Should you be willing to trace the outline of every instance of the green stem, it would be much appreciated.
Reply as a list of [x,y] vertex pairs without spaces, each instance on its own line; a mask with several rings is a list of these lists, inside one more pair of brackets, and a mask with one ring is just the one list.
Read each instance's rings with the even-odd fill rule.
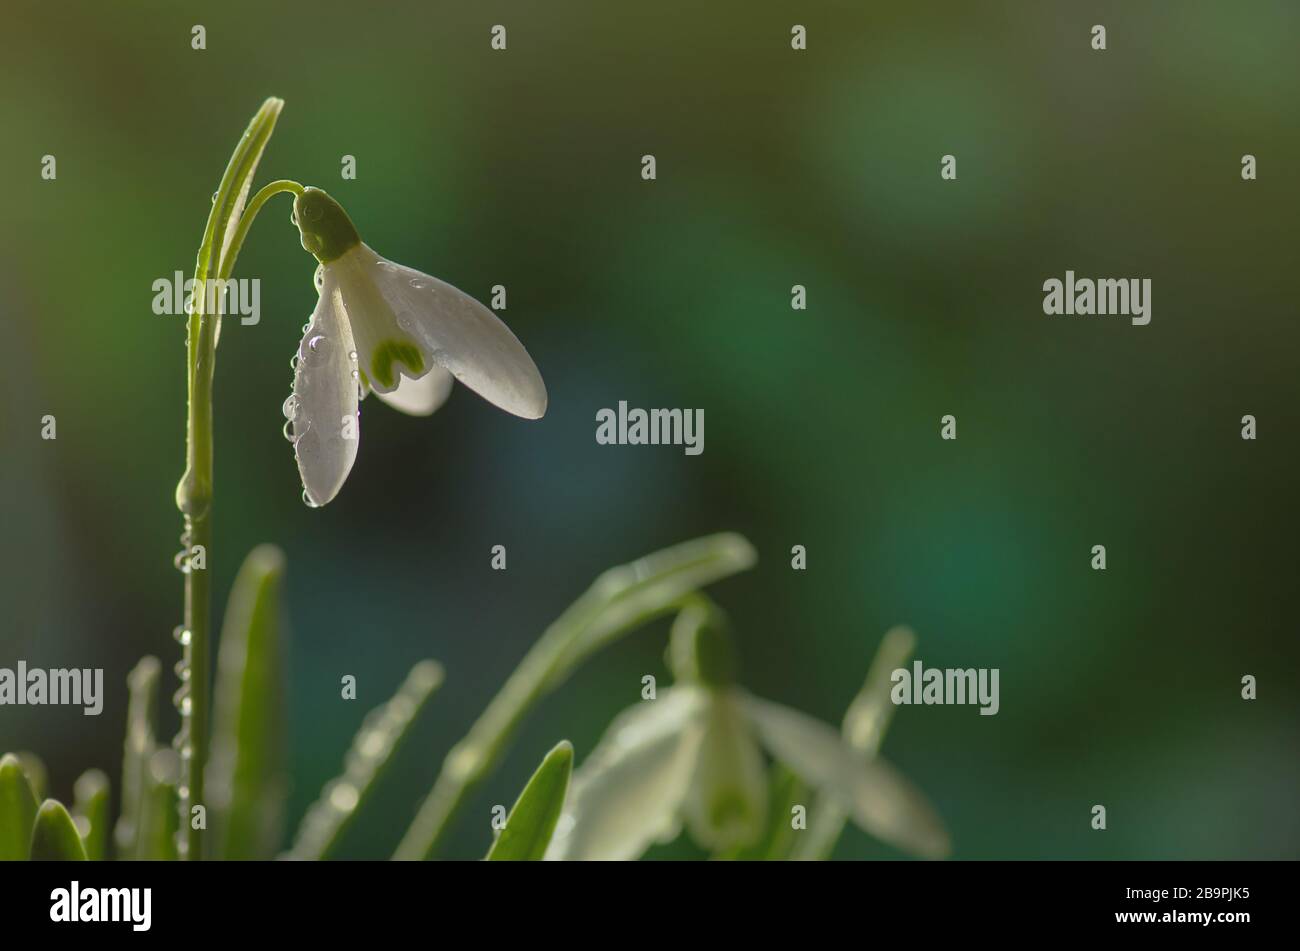
[[[180,789],[180,855],[190,860],[202,859],[203,831],[192,820],[192,806],[205,804],[204,773],[209,746],[211,581],[206,565],[211,556],[213,479],[212,395],[217,334],[221,317],[221,295],[215,295],[212,313],[208,313],[208,277],[230,276],[238,249],[234,237],[241,243],[248,230],[242,211],[251,181],[284,102],[274,98],[266,100],[251,122],[232,155],[213,201],[196,261],[192,308],[188,322],[187,355],[188,403],[186,434],[186,469],[176,489],[176,503],[184,518],[182,563],[185,571],[181,675],[182,685],[176,696],[183,723],[174,743],[184,762]],[[193,568],[189,561],[200,545],[204,555],[203,568]],[[237,228],[230,242],[223,241],[234,218]],[[269,194],[257,194],[263,204]]]
[[276,180],[263,187],[250,201],[240,220],[218,274],[219,281],[228,279],[233,268],[234,262],[242,246],[244,240],[254,220],[264,204],[274,195],[288,192],[300,197],[306,189],[300,183],[290,180]]

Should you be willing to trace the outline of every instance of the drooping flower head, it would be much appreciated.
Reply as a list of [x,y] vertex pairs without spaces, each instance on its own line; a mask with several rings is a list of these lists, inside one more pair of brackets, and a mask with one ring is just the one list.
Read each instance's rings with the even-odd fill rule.
[[908,852],[926,857],[944,857],[950,848],[944,825],[922,794],[880,757],[861,755],[833,728],[796,710],[754,696],[735,683],[733,654],[724,618],[714,605],[685,607],[674,624],[669,659],[677,683],[619,715],[573,777],[565,809],[546,855],[548,859],[637,859],[651,844],[672,840],[684,825],[695,843],[717,854],[753,843],[762,833],[769,808],[769,784],[762,748],[869,833]]
[[438,279],[384,259],[365,244],[344,209],[323,190],[308,187],[295,199],[294,216],[304,248],[320,261],[315,278],[319,298],[295,358],[293,391],[284,408],[308,504],[321,506],[335,497],[353,466],[359,442],[359,403],[371,390],[396,409],[415,415],[428,415],[443,403],[456,379],[498,407],[523,418],[536,419],[545,414],[548,396],[540,373],[521,343],[494,313],[467,294]]

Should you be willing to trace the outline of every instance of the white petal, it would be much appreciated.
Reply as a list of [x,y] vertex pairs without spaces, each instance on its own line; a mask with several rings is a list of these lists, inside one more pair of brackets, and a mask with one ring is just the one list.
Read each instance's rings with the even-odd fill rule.
[[292,395],[285,408],[291,427],[295,454],[309,504],[319,506],[331,501],[340,489],[354,463],[359,441],[359,385],[352,372],[355,368],[353,336],[336,282],[326,267],[318,303],[299,349]]
[[398,325],[417,340],[423,353],[435,363],[450,371],[457,379],[496,406],[521,417],[533,419],[543,416],[547,407],[547,393],[539,371],[520,341],[490,309],[451,285],[415,270],[376,257],[373,266],[379,291],[397,316]]
[[692,838],[699,844],[716,852],[750,844],[763,832],[768,808],[768,777],[763,758],[743,709],[738,706],[736,692],[731,690],[712,690],[705,716],[705,734],[699,751],[697,768],[688,796],[686,814]]
[[619,715],[580,768],[575,772],[565,809],[545,857],[549,859],[628,860],[638,858],[652,843],[674,837],[679,826],[680,810],[696,767],[702,729],[700,716],[705,700],[696,688],[676,686],[661,692],[656,700],[646,700]]
[[403,375],[413,379],[420,378],[435,365],[428,354],[423,353],[418,338],[398,323],[398,317],[379,290],[375,280],[380,272],[375,263],[381,260],[362,242],[323,268],[337,283],[359,356],[358,367],[364,383],[377,394],[396,391]]
[[442,368],[435,366],[416,380],[404,375],[400,380],[396,389],[390,393],[375,391],[377,397],[387,404],[404,413],[416,416],[429,416],[447,400],[453,386],[454,379],[450,373]]
[[865,760],[833,728],[798,711],[745,694],[745,708],[770,752],[809,784],[836,798],[862,828],[880,839],[912,853],[931,858],[945,857],[951,847],[944,826],[921,792],[880,758]]

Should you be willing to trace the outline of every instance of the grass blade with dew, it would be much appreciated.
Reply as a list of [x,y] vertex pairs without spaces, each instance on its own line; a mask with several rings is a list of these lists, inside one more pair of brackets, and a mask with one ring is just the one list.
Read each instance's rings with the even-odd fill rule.
[[0,760],[0,861],[28,860],[33,828],[38,808],[36,795],[21,760],[15,754],[5,754]]
[[47,799],[41,805],[37,813],[32,833],[31,856],[32,861],[85,861],[87,857],[81,838],[66,808],[58,800]]
[[301,860],[320,860],[328,858],[414,724],[421,710],[443,681],[443,671],[440,665],[430,659],[416,664],[395,696],[368,714],[345,759],[345,773],[326,784],[319,799],[307,810],[286,858]]
[[543,633],[465,737],[447,755],[434,786],[393,856],[400,860],[424,860],[435,852],[467,796],[496,767],[522,720],[540,699],[558,687],[583,659],[624,634],[678,608],[683,598],[698,589],[753,566],[757,555],[748,541],[736,533],[722,533],[683,543],[607,571]]
[[[907,627],[894,627],[885,634],[870,667],[863,686],[846,711],[841,730],[849,745],[861,753],[865,760],[876,756],[896,708],[890,699],[891,677],[893,671],[907,664],[916,647],[916,636]],[[789,857],[796,860],[823,860],[830,857],[847,821],[847,813],[828,796],[818,796],[809,809],[810,825],[805,834],[796,840]]]
[[549,752],[528,782],[510,811],[505,824],[486,856],[488,861],[537,861],[542,859],[550,842],[563,808],[573,768],[574,752],[571,743],[563,740]]
[[160,674],[160,664],[157,658],[147,655],[139,661],[128,676],[128,706],[121,785],[122,789],[119,816],[114,832],[115,853],[120,860],[137,859],[141,811],[147,783],[149,759],[157,749],[157,709]]
[[207,838],[212,858],[239,860],[272,858],[280,846],[287,784],[284,769],[285,714],[283,704],[285,630],[281,594],[285,560],[280,548],[266,544],[251,551],[240,568],[229,598],[219,643],[208,778],[208,799],[211,833]]
[[105,860],[108,840],[110,782],[105,773],[97,768],[83,772],[74,785],[74,801],[72,815],[84,845],[89,860],[99,861]]

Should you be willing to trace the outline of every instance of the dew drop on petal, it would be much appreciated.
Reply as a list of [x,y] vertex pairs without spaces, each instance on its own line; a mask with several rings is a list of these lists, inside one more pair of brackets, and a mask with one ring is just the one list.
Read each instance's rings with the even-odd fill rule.
[[181,549],[174,557],[174,567],[184,574],[190,573],[189,554],[188,549]]
[[318,504],[311,500],[305,487],[302,494],[303,503],[310,508],[319,508]]
[[294,431],[291,441],[294,446],[294,459],[300,459],[304,456],[314,456],[320,451],[321,445],[320,435],[312,432],[312,420],[300,420],[295,422]]
[[183,625],[177,625],[173,630],[173,637],[177,642],[183,646],[189,645],[191,638],[191,632]]
[[329,342],[328,338],[323,335],[316,335],[309,340],[308,345],[311,352],[316,353],[325,353],[328,348]]

